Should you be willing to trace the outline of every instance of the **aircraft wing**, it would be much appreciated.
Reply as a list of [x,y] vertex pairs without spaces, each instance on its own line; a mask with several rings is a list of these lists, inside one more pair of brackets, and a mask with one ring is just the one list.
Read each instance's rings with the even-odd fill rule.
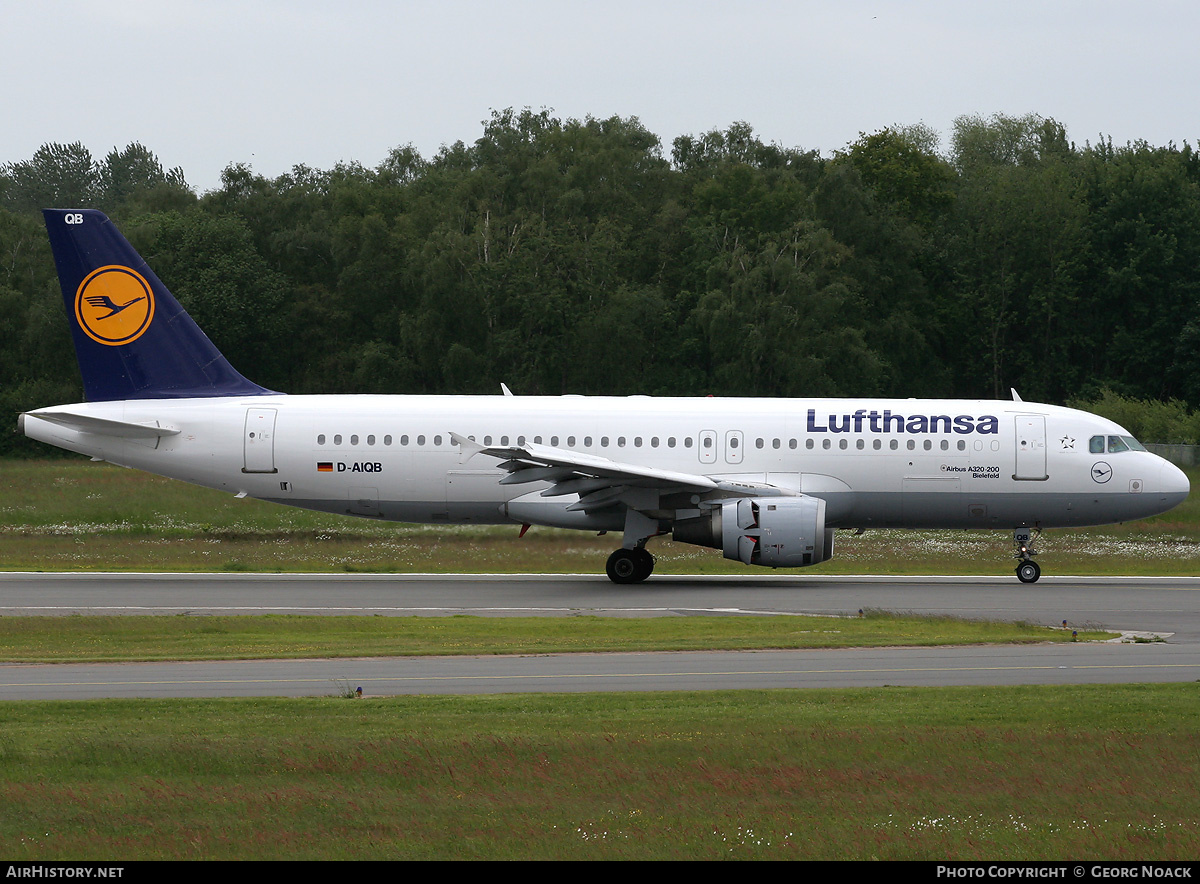
[[464,460],[481,454],[496,459],[509,474],[499,480],[502,486],[546,481],[551,485],[540,493],[544,498],[577,494],[580,499],[567,507],[568,511],[592,511],[623,503],[638,509],[649,508],[632,502],[646,500],[638,491],[650,491],[656,494],[689,493],[703,497],[766,496],[794,496],[795,492],[763,483],[721,480],[703,475],[673,471],[620,462],[584,453],[534,444],[497,447],[484,446],[456,433],[450,436],[462,447]]

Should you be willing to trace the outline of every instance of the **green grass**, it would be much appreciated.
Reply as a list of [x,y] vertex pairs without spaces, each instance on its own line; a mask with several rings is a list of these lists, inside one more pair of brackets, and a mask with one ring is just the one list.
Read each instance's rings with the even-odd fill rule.
[[[871,612],[862,618],[796,617],[723,617],[645,618],[558,617],[543,618],[290,616],[282,615],[210,617],[170,616],[121,617],[93,616],[0,618],[0,662],[109,662],[159,660],[332,658],[337,657],[443,655],[826,648],[1021,643],[1072,640],[1068,631],[1023,624],[896,616]],[[1081,641],[1111,638],[1114,633],[1080,632]]]
[[[264,503],[108,465],[79,460],[17,461],[0,461],[0,570],[44,570],[478,573],[603,572],[604,561],[618,541],[588,533],[535,528],[519,541],[517,527],[406,525],[322,514]],[[1194,493],[1184,504],[1161,517],[1118,526],[1046,532],[1039,541],[1040,561],[1046,574],[1101,574],[1192,575],[1200,571],[1200,496]],[[837,536],[834,559],[804,573],[958,574],[1009,575],[1013,566],[1010,531],[870,531],[858,538],[843,530]],[[656,539],[650,545],[658,559],[656,574],[765,574],[722,558],[718,551]],[[1200,470],[1191,471],[1193,487],[1200,483]]]
[[349,699],[38,702],[0,703],[0,854],[11,860],[92,859],[956,859],[1191,860],[1200,854],[1200,697],[1193,684],[1131,687],[889,689]]

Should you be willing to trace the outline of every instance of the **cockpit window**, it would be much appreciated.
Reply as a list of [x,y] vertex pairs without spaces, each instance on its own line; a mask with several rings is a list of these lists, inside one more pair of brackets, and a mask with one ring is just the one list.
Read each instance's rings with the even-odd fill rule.
[[[1107,453],[1118,453],[1128,451],[1146,451],[1145,447],[1132,436],[1125,436],[1109,435],[1107,439]],[[1106,436],[1092,436],[1089,441],[1089,451],[1094,454],[1106,453]]]
[[[1117,453],[1127,451],[1146,451],[1145,447],[1132,436],[1125,436],[1109,435],[1107,439],[1107,453]],[[1092,436],[1089,441],[1089,452],[1095,454],[1101,454],[1106,452],[1106,436]]]

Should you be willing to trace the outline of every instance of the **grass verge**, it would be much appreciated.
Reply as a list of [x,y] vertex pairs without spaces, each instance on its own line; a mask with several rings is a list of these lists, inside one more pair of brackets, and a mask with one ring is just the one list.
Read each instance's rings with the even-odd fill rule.
[[0,704],[0,852],[10,860],[89,859],[974,859],[1191,859],[1200,854],[1199,736],[1194,726],[1200,704],[1194,685],[1106,686],[491,696],[446,698],[32,702]]
[[[224,616],[89,616],[0,618],[0,661],[22,663],[226,659],[276,659],[386,656],[827,648],[1025,643],[1072,640],[1068,631],[1025,624],[910,617],[872,612],[861,618],[799,617],[743,617],[631,618],[571,617],[528,618],[307,616],[291,615]],[[1079,640],[1111,639],[1113,633],[1084,631]]]

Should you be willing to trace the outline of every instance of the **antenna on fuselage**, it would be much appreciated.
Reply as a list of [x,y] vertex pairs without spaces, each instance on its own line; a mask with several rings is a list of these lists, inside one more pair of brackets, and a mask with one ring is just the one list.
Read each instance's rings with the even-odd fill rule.
[[1018,402],[1022,402],[1022,399],[1015,388],[1010,388],[1011,393],[1013,401]]
[[502,393],[504,396],[511,397],[514,395],[505,383],[501,382],[500,386],[501,386]]

